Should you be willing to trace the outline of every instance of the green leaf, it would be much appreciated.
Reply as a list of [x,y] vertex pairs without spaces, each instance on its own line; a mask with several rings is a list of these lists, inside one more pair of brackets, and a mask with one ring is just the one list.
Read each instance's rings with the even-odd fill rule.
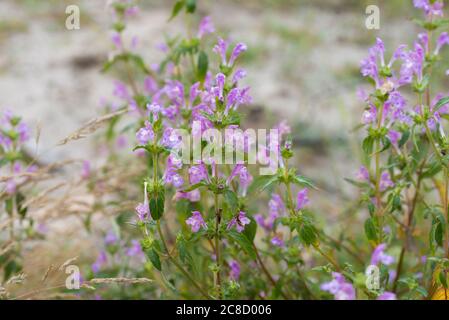
[[441,171],[442,167],[442,166],[439,160],[437,160],[432,162],[427,170],[423,172],[421,176],[424,178],[429,178],[434,176]]
[[3,277],[4,281],[8,280],[11,276],[22,271],[22,267],[17,261],[13,260],[11,260],[5,265],[4,269],[4,273]]
[[362,148],[365,154],[365,155],[369,156],[372,154],[374,143],[374,139],[370,136],[369,136],[365,138],[362,143]]
[[233,230],[230,231],[225,235],[230,239],[238,243],[242,248],[251,258],[256,259],[256,253],[252,242],[249,241],[247,237],[243,234]]
[[307,246],[314,244],[316,242],[317,238],[316,230],[315,229],[312,225],[308,223],[304,223],[299,229],[299,235],[303,243]]
[[186,3],[186,11],[189,13],[194,13],[196,9],[196,0],[187,0]]
[[434,112],[439,110],[440,108],[449,103],[449,97],[445,97],[441,99],[440,99],[435,105],[432,110]]
[[343,179],[353,185],[358,187],[361,188],[369,186],[370,185],[366,182],[362,182],[358,181],[348,178],[345,178]]
[[276,182],[278,182],[279,178],[278,175],[262,175],[264,176],[259,176],[255,178],[253,182],[248,189],[248,193],[250,194],[254,192],[261,192],[263,191],[271,185]]
[[182,190],[182,192],[189,192],[199,188],[199,187],[207,185],[207,183],[203,181],[200,182],[192,185],[191,185],[188,187]]
[[316,187],[310,179],[301,175],[296,175],[292,177],[292,182],[299,185],[308,187],[312,188],[317,189]]
[[251,220],[250,224],[246,225],[244,230],[243,233],[248,239],[252,244],[254,240],[256,235],[257,229],[257,224],[254,218],[249,216],[247,217]]
[[154,220],[159,220],[162,216],[164,212],[164,207],[165,197],[164,190],[160,190],[162,191],[158,192],[149,199],[149,203],[150,211],[151,215]]
[[180,260],[185,264],[191,267],[195,270],[195,266],[193,257],[192,256],[188,250],[186,241],[181,235],[179,238],[178,236],[176,243],[179,254]]
[[152,248],[148,250],[147,249],[146,254],[147,256],[153,265],[157,270],[161,271],[161,264],[159,256],[157,252]]
[[436,243],[440,246],[442,246],[443,242],[443,225],[441,223],[437,223],[435,227],[435,231],[434,235]]
[[373,241],[377,240],[377,232],[375,223],[373,219],[374,218],[368,218],[365,222],[364,226],[365,232],[366,235],[369,240],[373,240]]
[[440,272],[439,275],[439,280],[443,287],[447,289],[448,288],[447,277],[445,272]]
[[404,146],[404,145],[408,140],[410,136],[410,130],[406,130],[408,131],[403,132],[401,138],[398,143],[398,147],[401,148]]
[[235,214],[239,207],[238,198],[237,196],[232,190],[228,189],[224,192],[224,196],[226,203],[229,207],[232,214]]
[[147,74],[150,72],[148,68],[146,67],[145,63],[142,58],[141,56],[133,54],[129,54],[129,57],[140,70],[146,74]]
[[172,10],[172,13],[169,19],[169,21],[170,21],[176,17],[183,8],[185,4],[185,2],[184,0],[180,0],[176,2]]
[[197,67],[197,74],[198,80],[202,83],[204,82],[208,69],[208,58],[207,54],[203,51],[202,50],[199,54],[198,58]]

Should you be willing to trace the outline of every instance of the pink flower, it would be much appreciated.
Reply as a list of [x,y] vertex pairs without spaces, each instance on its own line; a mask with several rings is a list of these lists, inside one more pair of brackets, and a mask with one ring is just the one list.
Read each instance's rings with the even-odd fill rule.
[[239,263],[235,260],[231,260],[229,264],[230,268],[230,278],[234,280],[234,281],[238,281],[238,280],[240,276],[240,272],[241,272]]
[[296,210],[300,210],[304,208],[305,206],[309,204],[308,191],[308,189],[303,189],[299,191],[297,195],[297,205]]
[[320,286],[321,290],[326,291],[334,295],[336,300],[355,300],[356,298],[355,294],[355,290],[352,284],[347,282],[343,275],[336,272],[332,272],[333,280],[329,282],[324,283]]
[[215,29],[211,19],[210,16],[206,16],[200,21],[198,33],[198,38],[202,38],[204,35],[215,32]]
[[396,300],[396,294],[391,292],[384,292],[384,293],[378,296],[376,300]]
[[186,224],[191,226],[191,231],[195,233],[199,231],[201,227],[206,228],[207,228],[207,226],[200,212],[198,211],[193,211],[192,214],[192,216],[186,220]]
[[152,126],[150,122],[146,121],[144,127],[140,128],[136,134],[136,137],[139,143],[139,144],[144,145],[148,144],[149,142],[153,142],[154,138],[154,132]]
[[228,230],[235,226],[237,231],[240,233],[241,232],[245,229],[245,225],[246,225],[250,224],[251,220],[250,219],[246,217],[246,213],[242,211],[240,211],[240,213],[238,215],[231,219],[231,220],[228,224],[227,228]]
[[381,263],[388,266],[389,265],[393,263],[394,263],[394,258],[384,253],[385,247],[386,249],[386,244],[382,243],[375,248],[372,254],[371,260],[371,264],[373,265],[377,265]]

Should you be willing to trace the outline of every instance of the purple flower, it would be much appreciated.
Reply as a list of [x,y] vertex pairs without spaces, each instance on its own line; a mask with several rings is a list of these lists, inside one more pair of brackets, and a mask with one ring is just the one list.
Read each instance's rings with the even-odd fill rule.
[[118,242],[118,238],[116,234],[115,233],[110,231],[106,235],[104,241],[107,246],[116,244]]
[[143,257],[144,253],[143,252],[140,244],[139,241],[135,240],[132,240],[131,242],[131,246],[126,249],[126,255],[130,257]]
[[186,220],[186,224],[191,226],[191,231],[195,233],[198,232],[201,227],[206,228],[207,228],[207,226],[200,212],[198,211],[193,211],[192,214],[192,216]]
[[144,145],[148,144],[149,142],[153,142],[154,138],[154,132],[151,123],[148,121],[146,121],[144,127],[140,128],[136,134],[136,137],[139,143],[139,144]]
[[226,65],[227,57],[226,58],[227,53],[228,43],[224,40],[222,38],[218,38],[218,43],[214,46],[213,51],[219,55],[220,55],[222,62],[221,60],[222,65]]
[[244,194],[245,196],[247,188],[253,179],[252,177],[245,166],[241,164],[237,164],[232,171],[230,175],[227,180],[227,185],[229,185],[234,178],[238,175],[240,180],[240,186],[242,189],[243,196]]
[[284,245],[284,242],[280,236],[277,235],[275,236],[271,239],[271,243],[276,246],[281,247],[285,246]]
[[101,251],[98,256],[96,260],[92,265],[91,267],[93,272],[96,273],[98,273],[103,266],[107,263],[107,255],[105,251]]
[[84,161],[83,162],[81,176],[83,179],[87,179],[89,178],[91,173],[90,162],[87,160],[86,160]]
[[202,38],[204,35],[215,32],[215,29],[211,19],[210,16],[206,16],[202,18],[199,25],[198,38]]
[[242,43],[238,43],[234,48],[231,54],[230,61],[229,59],[229,64],[230,66],[234,65],[235,61],[239,56],[239,55],[247,50],[247,48],[246,44]]
[[416,8],[421,9],[425,12],[426,16],[429,18],[432,16],[442,16],[443,14],[443,6],[444,6],[443,2],[438,1],[420,0],[414,0],[413,3]]
[[240,273],[241,271],[239,263],[235,260],[231,260],[229,264],[230,270],[230,278],[234,280],[234,281],[238,281],[239,277],[240,277]]
[[305,206],[309,204],[308,191],[308,189],[303,189],[299,191],[297,195],[297,203],[296,210],[300,210],[304,208]]
[[242,211],[240,211],[238,215],[231,219],[231,220],[228,224],[227,228],[228,230],[235,226],[237,231],[240,233],[241,232],[245,229],[245,225],[246,225],[250,224],[251,220],[250,219],[246,217],[246,213]]
[[175,199],[177,200],[182,199],[186,199],[190,201],[191,202],[199,202],[200,200],[200,193],[198,189],[195,189],[195,190],[188,192],[177,191],[175,195]]
[[236,70],[232,78],[233,85],[234,84],[236,84],[247,75],[246,71],[243,69],[240,68]]
[[223,96],[223,92],[225,84],[226,76],[222,73],[218,73],[216,76],[216,80],[218,88],[218,94],[217,98],[222,101],[224,99]]
[[326,291],[334,295],[336,300],[355,300],[356,298],[355,294],[355,290],[352,284],[347,282],[342,274],[335,272],[332,273],[333,279],[331,282],[324,283],[320,286],[321,290]]
[[195,165],[190,168],[189,169],[189,180],[190,184],[196,184],[202,181],[203,180],[208,180],[208,174],[207,169],[205,164],[201,163],[202,164]]
[[436,55],[438,55],[441,48],[445,45],[449,44],[449,36],[447,32],[442,32],[444,33],[441,33],[437,41],[437,44],[434,53]]
[[117,32],[113,32],[111,36],[111,39],[114,45],[117,49],[122,49],[123,47],[122,41],[121,34]]
[[377,119],[377,111],[376,109],[372,104],[369,109],[364,111],[362,115],[362,123],[365,124],[370,124],[374,123]]
[[393,263],[394,263],[394,258],[384,253],[385,247],[386,249],[386,244],[382,243],[375,248],[372,254],[371,261],[371,265],[377,265],[381,263],[388,266],[389,265]]
[[177,189],[182,187],[184,183],[184,179],[182,177],[178,172],[178,170],[182,168],[182,161],[178,157],[171,153],[167,159],[167,164],[163,179],[164,179],[164,182],[168,185],[172,185]]
[[266,220],[262,214],[255,214],[254,217],[255,221],[263,228],[267,231],[270,231],[273,227],[273,225],[274,221],[270,221],[268,216]]
[[401,133],[397,131],[390,129],[388,133],[388,136],[390,141],[393,145],[397,145],[397,144],[401,137]]
[[359,169],[359,170],[356,175],[356,178],[361,181],[365,181],[368,182],[370,177],[369,172],[365,166],[361,166]]
[[232,67],[239,56],[239,55],[247,50],[247,48],[246,44],[242,43],[238,43],[234,48],[232,52],[228,63],[227,58],[227,50],[229,45],[230,44],[221,38],[218,38],[218,43],[214,46],[213,51],[218,54],[220,55],[222,65],[230,67]]
[[145,91],[146,91],[151,94],[155,93],[158,89],[158,87],[157,83],[154,79],[154,78],[150,76],[146,76],[144,80],[144,87]]
[[118,98],[124,100],[129,101],[131,97],[126,86],[127,85],[122,82],[117,80],[114,81],[114,86],[113,95]]
[[388,171],[384,171],[381,175],[379,187],[380,187],[380,191],[384,191],[389,188],[394,186],[394,184],[391,179],[390,173]]
[[21,122],[17,127],[17,132],[19,135],[19,142],[21,143],[25,143],[30,137],[30,130],[29,128],[25,123]]
[[136,207],[135,210],[137,214],[139,221],[143,222],[143,221],[149,217],[150,212],[148,204],[143,203],[139,203]]
[[281,138],[291,133],[291,128],[288,124],[287,120],[283,120],[281,121],[273,128],[278,130],[279,137]]
[[378,296],[376,300],[396,300],[396,294],[391,292],[386,292],[382,293],[382,294]]

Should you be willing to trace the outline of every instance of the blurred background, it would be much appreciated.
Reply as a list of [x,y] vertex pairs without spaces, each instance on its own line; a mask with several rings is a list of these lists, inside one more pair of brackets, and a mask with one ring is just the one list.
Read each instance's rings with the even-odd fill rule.
[[[249,49],[240,63],[248,72],[246,83],[250,85],[254,104],[247,109],[247,126],[269,127],[275,124],[275,119],[286,119],[293,128],[293,136],[300,155],[297,166],[302,174],[313,178],[321,190],[312,194],[314,209],[320,213],[319,218],[342,223],[346,218],[355,224],[358,219],[348,219],[358,211],[350,210],[355,191],[343,178],[353,177],[360,164],[359,157],[360,133],[354,129],[360,122],[363,106],[356,94],[358,88],[367,84],[359,73],[359,63],[378,36],[384,40],[388,56],[400,44],[412,44],[418,30],[411,19],[422,16],[420,11],[412,9],[412,1],[396,0],[247,0],[243,1],[223,0],[217,1],[199,0],[199,16],[210,15],[219,34],[247,44]],[[112,21],[106,0],[0,0],[0,109],[8,108],[20,115],[34,128],[41,128],[39,146],[29,148],[44,163],[75,158],[101,162],[101,156],[89,137],[66,146],[57,146],[58,142],[91,119],[101,114],[101,100],[111,95],[113,88],[113,76],[99,72],[112,47],[110,28]],[[168,22],[174,0],[140,0],[141,11],[129,24],[125,35],[138,37],[137,51],[143,55],[147,64],[159,62],[163,54],[158,48],[168,34],[173,35],[182,31],[182,18]],[[81,12],[81,30],[67,30],[65,26],[66,15],[65,10],[67,5],[78,5]],[[369,30],[365,27],[366,5],[377,5],[380,9],[380,30]],[[441,85],[447,87],[448,81],[442,78]],[[442,65],[447,69],[449,65],[446,58]]]

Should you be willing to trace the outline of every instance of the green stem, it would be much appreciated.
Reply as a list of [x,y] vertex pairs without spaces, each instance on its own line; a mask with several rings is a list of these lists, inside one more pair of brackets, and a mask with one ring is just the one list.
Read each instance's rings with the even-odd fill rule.
[[[381,178],[380,155],[380,142],[377,138],[376,143],[375,151],[376,149],[375,158],[375,168],[376,182],[375,186],[376,206],[376,213],[378,218],[379,230],[379,237],[378,239],[379,243],[383,243],[383,213],[381,209],[381,199],[380,182]],[[378,130],[380,130],[382,123],[384,105],[382,102],[380,109],[377,127]]]
[[[215,216],[216,220],[215,229],[215,253],[217,265],[217,271],[215,279],[215,287],[218,293],[219,299],[223,298],[222,294],[221,271],[221,259],[220,250],[219,231],[221,219],[221,210],[219,207],[218,193],[217,195],[215,192],[214,196]],[[214,172],[215,170],[215,175],[217,178],[218,173],[217,171],[218,169],[216,165],[217,164],[213,164],[216,166]]]
[[210,299],[212,298],[191,276],[176,260],[170,253],[160,226],[160,222],[158,219],[157,224],[157,228],[161,241],[169,259],[183,274],[195,287],[205,298]]
[[[265,274],[269,280],[275,288],[277,287],[277,283],[276,282],[266,267],[261,258],[258,250],[254,243],[253,242],[253,246],[255,250],[257,259],[262,270]],[[281,290],[280,289],[280,293],[284,298],[285,299],[290,299],[292,298],[288,296]]]

